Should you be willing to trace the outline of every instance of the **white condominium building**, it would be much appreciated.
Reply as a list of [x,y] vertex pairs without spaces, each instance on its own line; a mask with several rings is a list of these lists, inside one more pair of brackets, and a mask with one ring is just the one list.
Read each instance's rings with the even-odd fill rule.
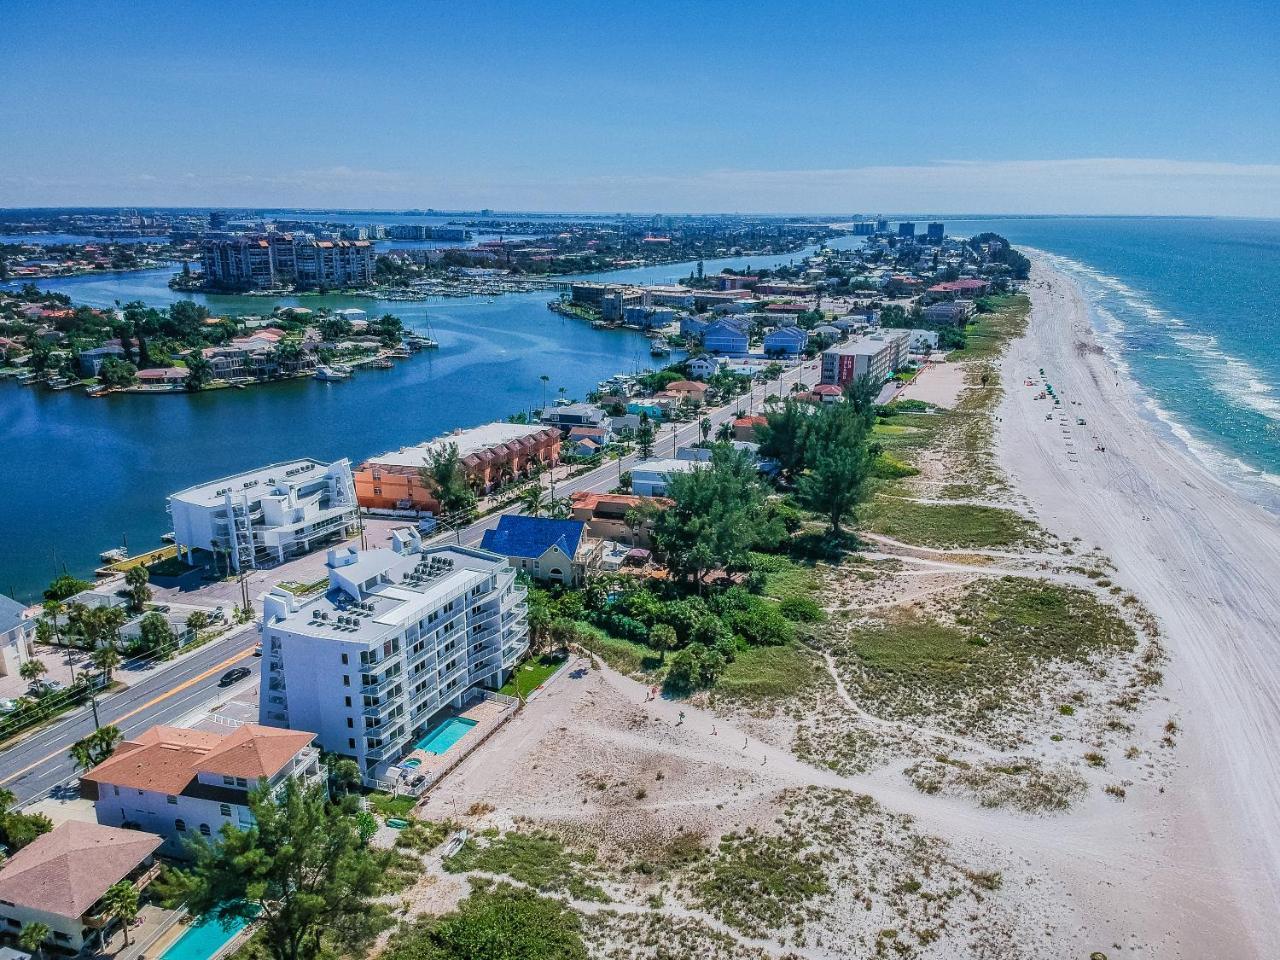
[[455,546],[423,547],[415,531],[408,529],[393,534],[392,547],[360,551],[350,548],[330,550],[328,591],[305,600],[279,587],[265,597],[262,630],[264,656],[260,694],[260,722],[265,725],[315,731],[322,749],[356,759],[367,783],[374,784],[425,735],[435,714],[465,706],[474,687],[497,689],[528,647],[526,589],[515,584],[515,572],[502,557],[482,550]]
[[217,561],[236,571],[276,563],[305,554],[324,542],[347,535],[358,522],[358,509],[349,461],[343,459],[328,465],[310,458],[276,464],[189,488],[169,496],[168,506],[179,551],[190,559],[193,550],[212,553]]

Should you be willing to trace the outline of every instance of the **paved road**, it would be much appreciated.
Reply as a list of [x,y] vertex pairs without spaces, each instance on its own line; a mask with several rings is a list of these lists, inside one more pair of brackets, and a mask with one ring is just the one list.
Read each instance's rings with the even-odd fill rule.
[[[729,405],[706,413],[712,424],[711,434],[713,438],[720,424],[749,412],[759,412],[765,398],[771,394],[786,396],[797,381],[811,387],[820,377],[818,362],[810,362],[785,372],[780,381],[775,379],[755,387]],[[629,470],[641,459],[637,453],[631,453],[617,460],[612,460],[584,474],[557,484],[555,490],[557,497],[579,492],[606,492],[616,487],[621,473]],[[701,440],[698,420],[678,426],[673,431],[669,425],[654,424],[658,427],[653,446],[655,457],[672,457],[676,447],[688,445]],[[485,531],[496,526],[501,515],[523,512],[518,503],[482,518],[456,532],[441,535],[434,542],[453,540],[469,546],[479,545]]]
[[[127,737],[160,723],[172,722],[227,693],[216,685],[223,674],[234,665],[250,666],[256,677],[260,660],[250,655],[258,637],[254,624],[241,630],[208,645],[183,660],[158,668],[155,674],[136,682],[128,689],[99,700],[98,713],[101,724],[115,723]],[[0,787],[13,791],[21,802],[37,797],[72,778],[76,771],[67,754],[71,744],[94,730],[93,716],[87,705],[56,724],[32,735],[0,754]],[[787,395],[797,381],[810,386],[818,380],[817,364],[809,363],[785,372],[781,378],[757,386],[730,405],[708,412],[713,435],[721,423],[758,409],[769,394]],[[581,491],[604,492],[617,486],[620,474],[632,468],[641,457],[635,452],[556,485],[557,497]],[[654,444],[654,456],[674,456],[674,449],[700,440],[698,421],[659,429]],[[435,542],[454,540],[465,545],[478,545],[487,529],[495,527],[501,514],[521,512],[518,504],[485,517],[457,531],[439,536]],[[255,596],[280,578],[269,571],[257,572],[250,591]]]
[[[256,624],[250,624],[236,632],[211,643],[178,661],[158,668],[154,674],[136,681],[127,689],[98,699],[98,714],[101,724],[116,724],[127,737],[156,724],[171,722],[227,692],[218,687],[219,678],[233,666],[249,666],[256,675],[259,661],[251,655],[257,640]],[[87,704],[51,726],[35,733],[0,754],[0,787],[11,790],[21,802],[37,796],[74,776],[75,768],[67,753],[72,744],[94,730],[93,713]]]

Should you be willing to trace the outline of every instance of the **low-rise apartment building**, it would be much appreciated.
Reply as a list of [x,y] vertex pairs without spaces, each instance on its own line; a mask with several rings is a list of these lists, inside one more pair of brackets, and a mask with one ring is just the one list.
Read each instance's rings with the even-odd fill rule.
[[825,350],[822,355],[821,383],[842,387],[863,377],[869,377],[874,383],[880,383],[887,379],[906,362],[910,339],[909,330],[886,330],[880,333],[837,345]]
[[14,853],[0,867],[0,929],[15,937],[27,925],[42,924],[49,930],[43,946],[56,949],[59,953],[76,955],[100,945],[116,918],[102,901],[109,887],[125,880],[141,891],[158,875],[160,868],[152,856],[161,845],[161,838],[150,833],[120,829],[69,819]]
[[681,473],[691,472],[705,465],[697,461],[675,458],[651,458],[638,461],[632,468],[631,488],[633,493],[642,497],[661,497],[666,495],[671,476]]
[[169,496],[168,504],[178,551],[190,561],[197,550],[225,559],[231,570],[260,567],[305,554],[325,542],[348,535],[359,521],[356,494],[349,463],[346,459],[327,464],[309,458],[276,464],[189,488]]
[[408,529],[393,533],[392,547],[361,551],[349,548],[329,552],[329,589],[306,600],[278,587],[265,597],[262,621],[263,665],[260,689],[260,721],[266,725],[315,731],[321,749],[356,759],[367,785],[384,782],[390,768],[422,739],[437,715],[463,706],[483,688],[495,689],[503,684],[528,646],[526,590],[517,585],[515,572],[504,558],[483,550],[456,546],[423,547],[415,531]]
[[20,603],[4,595],[0,595],[0,676],[18,675],[22,664],[34,657],[34,643],[36,618],[28,614],[27,609]]
[[436,492],[422,477],[422,471],[435,456],[450,445],[455,445],[465,475],[475,489],[483,494],[503,482],[530,475],[543,468],[560,462],[561,430],[542,424],[515,424],[500,422],[451,433],[421,444],[376,456],[359,465],[354,474],[356,497],[362,508],[439,513],[440,507]]
[[[604,494],[581,491],[571,495],[572,518],[583,523],[585,533],[594,540],[626,542],[633,547],[651,548],[651,536],[653,525],[653,513],[670,507],[673,502],[664,498],[617,494]],[[627,521],[638,520],[635,524]]]
[[224,823],[246,830],[254,822],[248,804],[248,793],[262,782],[274,788],[291,776],[312,783],[322,775],[313,733],[245,724],[225,733],[156,725],[135,738],[118,744],[111,757],[81,776],[81,795],[93,801],[98,824],[147,831],[164,839],[163,852],[171,856],[186,856],[190,839],[215,836]]

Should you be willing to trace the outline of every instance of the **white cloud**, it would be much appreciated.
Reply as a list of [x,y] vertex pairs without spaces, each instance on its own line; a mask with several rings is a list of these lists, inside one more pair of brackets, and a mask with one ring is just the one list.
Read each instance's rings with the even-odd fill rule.
[[942,212],[1280,216],[1280,165],[1132,158],[1089,158],[1068,160],[1008,161],[948,160],[910,165],[869,165],[838,169],[750,170],[726,168],[682,176],[618,175],[586,177],[435,176],[416,171],[366,169],[342,164],[270,175],[150,171],[129,176],[7,177],[0,174],[0,204],[13,206],[87,204],[425,207],[566,210],[813,212],[931,211]]

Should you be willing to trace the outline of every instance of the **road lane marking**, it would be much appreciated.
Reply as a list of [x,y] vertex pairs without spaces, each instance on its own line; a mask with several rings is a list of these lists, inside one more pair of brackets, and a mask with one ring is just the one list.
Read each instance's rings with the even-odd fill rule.
[[[166,700],[223,669],[252,655],[253,647],[249,647],[201,673],[168,690],[138,707],[112,720],[109,725],[119,725],[139,713]],[[21,777],[35,768],[65,753],[66,748],[60,748],[35,761],[1,780],[1,786]]]

